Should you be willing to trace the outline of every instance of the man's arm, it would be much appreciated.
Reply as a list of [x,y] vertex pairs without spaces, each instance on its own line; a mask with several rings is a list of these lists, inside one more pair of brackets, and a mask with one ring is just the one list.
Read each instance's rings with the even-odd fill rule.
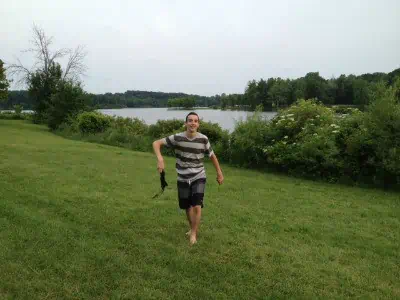
[[161,153],[161,146],[165,145],[163,139],[161,139],[153,142],[153,150],[157,157],[157,168],[160,173],[165,169],[164,161],[163,157]]
[[210,158],[216,170],[217,174],[217,182],[221,185],[223,183],[224,177],[221,169],[217,158],[215,154],[216,153],[212,153],[212,156],[211,154]]

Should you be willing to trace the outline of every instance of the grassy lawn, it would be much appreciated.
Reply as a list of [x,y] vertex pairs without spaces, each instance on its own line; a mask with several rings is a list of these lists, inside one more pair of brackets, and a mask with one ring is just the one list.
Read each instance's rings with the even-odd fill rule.
[[206,166],[209,178],[198,244],[191,248],[185,235],[187,227],[184,213],[178,209],[176,195],[176,177],[173,158],[166,158],[168,188],[164,194],[155,200],[150,198],[160,190],[155,157],[152,153],[133,152],[125,149],[64,139],[49,132],[46,128],[21,121],[0,121],[0,299],[225,299],[338,298],[356,297],[369,298],[400,298],[400,195],[396,193],[326,184],[223,166],[226,182],[219,187],[215,180],[215,171],[209,162]]

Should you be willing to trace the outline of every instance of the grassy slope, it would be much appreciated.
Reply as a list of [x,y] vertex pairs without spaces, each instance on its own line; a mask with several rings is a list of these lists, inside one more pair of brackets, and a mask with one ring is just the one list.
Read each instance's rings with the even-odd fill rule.
[[211,164],[207,164],[209,182],[206,192],[206,201],[198,244],[190,249],[184,234],[187,228],[183,213],[177,209],[174,164],[173,158],[166,158],[168,190],[156,200],[150,199],[158,190],[159,183],[156,171],[156,161],[152,154],[64,139],[48,132],[45,128],[20,121],[0,121],[0,298],[68,298],[203,299],[334,298],[361,296],[373,298],[400,298],[400,242],[400,199],[399,194],[319,183],[222,166],[227,180],[220,188],[215,181],[215,173]]

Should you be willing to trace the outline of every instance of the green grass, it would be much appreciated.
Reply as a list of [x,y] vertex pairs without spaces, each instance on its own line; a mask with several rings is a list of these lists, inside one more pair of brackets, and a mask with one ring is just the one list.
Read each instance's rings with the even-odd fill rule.
[[69,140],[52,134],[43,127],[20,121],[0,121],[0,299],[242,299],[313,298],[400,298],[400,199],[399,194],[370,189],[363,189],[315,182],[223,166],[226,183],[219,187],[215,181],[215,171],[210,163],[206,165],[209,178],[198,244],[191,248],[184,234],[187,229],[185,216],[177,207],[174,158],[166,158],[168,188],[164,194],[155,200],[150,198],[160,190],[154,155],[108,146]]

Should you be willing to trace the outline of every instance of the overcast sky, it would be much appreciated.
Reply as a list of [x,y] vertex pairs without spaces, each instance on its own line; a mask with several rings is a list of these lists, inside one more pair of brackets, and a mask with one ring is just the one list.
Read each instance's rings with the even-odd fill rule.
[[54,37],[53,49],[85,45],[88,52],[86,63],[89,69],[84,80],[86,90],[93,93],[122,92],[129,90],[144,90],[209,95],[225,93],[243,93],[248,80],[273,77],[294,78],[303,76],[308,72],[319,71],[323,77],[328,78],[342,74],[360,74],[370,72],[388,72],[400,67],[400,0],[273,0],[240,0],[159,0],[127,1],[47,0],[0,0],[0,58],[9,64],[18,57],[29,67],[33,61],[30,56],[19,51],[29,48],[33,22],[43,28],[47,35]]

